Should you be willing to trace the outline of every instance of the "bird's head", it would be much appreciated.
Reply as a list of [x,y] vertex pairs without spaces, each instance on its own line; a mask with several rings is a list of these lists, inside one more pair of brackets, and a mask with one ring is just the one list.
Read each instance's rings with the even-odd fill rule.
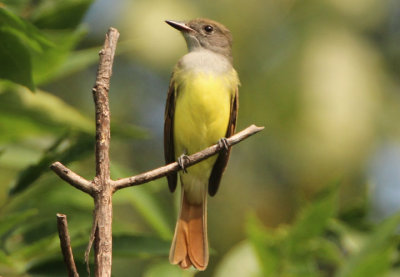
[[169,20],[165,21],[171,26],[180,31],[183,35],[186,41],[189,51],[195,51],[201,49],[206,49],[222,55],[227,57],[231,59],[232,55],[231,51],[232,45],[232,37],[230,31],[222,24],[212,20],[201,18],[197,18],[199,19],[194,19],[187,22],[182,22]]

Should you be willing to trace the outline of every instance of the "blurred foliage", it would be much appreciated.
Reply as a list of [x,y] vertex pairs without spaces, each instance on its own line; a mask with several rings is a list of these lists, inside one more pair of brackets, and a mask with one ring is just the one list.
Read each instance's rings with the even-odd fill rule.
[[[83,255],[90,230],[93,205],[90,198],[59,180],[47,167],[54,161],[59,160],[89,180],[93,175],[94,124],[90,90],[95,78],[97,55],[109,26],[117,27],[121,32],[111,85],[110,100],[112,115],[111,175],[115,180],[162,164],[162,138],[163,110],[170,72],[174,64],[185,51],[184,41],[177,32],[162,22],[166,19],[188,19],[196,17],[209,17],[226,24],[233,32],[235,65],[241,79],[239,129],[249,124],[266,125],[264,132],[235,147],[218,196],[209,203],[209,232],[211,247],[210,265],[205,272],[183,271],[168,263],[168,252],[175,222],[178,197],[171,199],[164,179],[119,192],[114,196],[113,249],[113,271],[116,276],[338,276],[396,276],[400,275],[398,226],[400,219],[398,213],[383,220],[381,213],[391,196],[398,203],[399,180],[385,170],[390,167],[400,172],[400,167],[384,156],[381,167],[369,169],[369,162],[388,140],[399,149],[400,130],[396,118],[400,117],[399,79],[400,51],[400,6],[397,0],[344,1],[252,0],[248,1],[124,0],[115,1],[97,0],[0,0],[0,276],[64,276],[65,272],[57,235],[55,213],[67,213],[75,258],[79,272],[84,275]],[[383,203],[373,202],[379,187],[385,188],[389,179],[398,187],[383,197]],[[325,185],[339,178],[340,186]]]
[[395,233],[400,221],[399,213],[376,226],[356,226],[353,221],[346,222],[337,215],[337,187],[333,190],[326,191],[300,212],[292,226],[282,226],[274,230],[265,230],[259,222],[252,217],[248,224],[248,234],[250,242],[256,254],[260,267],[261,276],[336,276],[340,277],[357,276],[386,276],[390,273],[395,275],[400,269],[397,263],[398,253],[398,237]]

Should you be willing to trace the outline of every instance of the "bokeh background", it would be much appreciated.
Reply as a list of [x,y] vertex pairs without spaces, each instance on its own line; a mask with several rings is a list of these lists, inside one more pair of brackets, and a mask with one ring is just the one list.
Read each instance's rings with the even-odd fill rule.
[[[204,273],[182,272],[167,264],[168,249],[176,218],[178,197],[169,193],[164,179],[139,187],[125,189],[115,194],[114,223],[114,252],[113,271],[115,276],[258,276],[365,276],[347,274],[340,269],[349,253],[357,253],[365,241],[355,239],[345,246],[336,241],[342,260],[327,268],[316,262],[315,275],[283,270],[268,274],[262,255],[248,245],[252,237],[252,221],[270,235],[281,229],[278,242],[305,209],[328,188],[335,187],[334,215],[331,220],[339,220],[363,233],[363,238],[378,227],[383,220],[397,211],[400,204],[400,2],[396,0],[335,0],[317,1],[275,0],[221,1],[148,0],[86,1],[17,0],[0,2],[0,9],[5,9],[36,30],[26,29],[33,35],[37,30],[52,42],[40,51],[28,49],[32,65],[31,82],[9,77],[1,69],[0,98],[0,232],[5,225],[0,244],[0,276],[59,276],[56,267],[64,270],[56,236],[55,213],[67,213],[79,264],[82,269],[82,254],[89,235],[92,204],[91,199],[57,179],[47,168],[52,161],[61,160],[80,174],[90,179],[94,173],[93,140],[94,111],[91,89],[95,79],[97,56],[109,26],[117,27],[121,34],[111,83],[110,98],[113,134],[111,152],[113,178],[126,177],[164,164],[162,140],[164,108],[170,74],[175,63],[188,50],[180,33],[163,22],[167,19],[182,20],[205,17],[221,22],[232,31],[234,63],[241,79],[238,131],[252,124],[266,127],[263,132],[235,146],[218,194],[209,201],[209,238],[212,251],[209,267]],[[388,236],[392,244],[386,271],[396,270],[395,246],[398,240]],[[330,224],[318,236],[333,232]],[[3,33],[7,33],[7,21],[3,20]],[[346,249],[348,245],[356,247],[354,251]]]

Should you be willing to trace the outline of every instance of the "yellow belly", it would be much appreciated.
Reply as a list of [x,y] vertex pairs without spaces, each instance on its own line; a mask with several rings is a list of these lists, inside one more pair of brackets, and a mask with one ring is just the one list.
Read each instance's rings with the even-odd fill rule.
[[[184,153],[190,155],[218,142],[220,138],[225,137],[229,121],[232,96],[234,92],[230,83],[225,77],[217,76],[201,73],[187,75],[176,87],[178,90],[175,109],[174,122],[174,136],[175,154],[177,158]],[[215,156],[188,169],[188,172],[198,176],[203,176],[208,179],[212,166],[216,159]]]
[[[204,73],[184,72],[176,72],[174,77],[176,94],[176,98],[174,120],[174,141],[175,153],[176,159],[183,154],[190,155],[218,142],[219,139],[225,137],[229,123],[231,104],[232,99],[238,84],[237,73],[233,70],[224,75],[217,75]],[[201,203],[205,197],[209,177],[217,156],[213,156],[187,169],[187,174],[181,173],[180,175],[183,186],[189,201],[193,203]]]

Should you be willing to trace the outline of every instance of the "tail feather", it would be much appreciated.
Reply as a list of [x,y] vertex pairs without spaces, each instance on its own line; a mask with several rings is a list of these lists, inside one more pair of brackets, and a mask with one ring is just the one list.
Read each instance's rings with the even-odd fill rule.
[[172,264],[178,264],[181,268],[186,269],[192,265],[199,270],[205,270],[208,264],[208,250],[207,227],[206,195],[206,194],[201,204],[193,204],[189,203],[187,198],[183,189],[182,188],[181,210],[180,208],[179,218],[176,225],[174,238],[171,247],[169,259]]

